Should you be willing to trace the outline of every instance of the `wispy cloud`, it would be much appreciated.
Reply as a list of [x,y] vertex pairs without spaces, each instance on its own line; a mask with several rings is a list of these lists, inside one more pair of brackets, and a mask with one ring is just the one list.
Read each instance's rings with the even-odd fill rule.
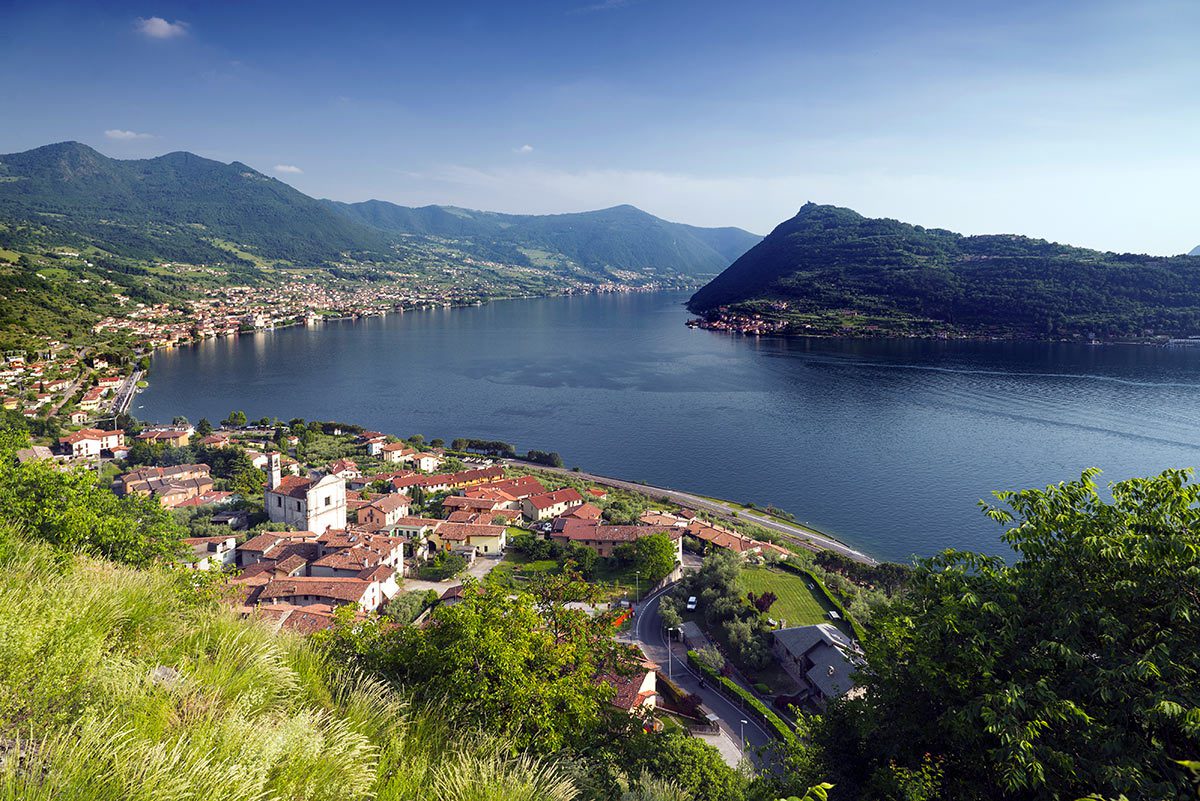
[[135,23],[135,29],[140,33],[148,37],[156,39],[170,39],[184,36],[187,32],[188,24],[182,21],[170,22],[163,18],[155,16],[155,17],[137,19]]
[[286,164],[276,164],[273,169],[275,172],[285,174],[302,174],[303,170],[298,166]]
[[514,148],[514,152],[520,154],[526,154],[534,152],[534,146],[527,144],[525,144],[517,148]]
[[106,137],[112,140],[122,141],[152,139],[154,135],[149,133],[137,132],[131,130],[113,129],[109,129],[104,132]]

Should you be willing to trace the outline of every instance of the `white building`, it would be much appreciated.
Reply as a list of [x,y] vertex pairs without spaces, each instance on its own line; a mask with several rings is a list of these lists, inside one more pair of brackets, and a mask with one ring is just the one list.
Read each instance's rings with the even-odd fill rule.
[[347,521],[346,482],[340,476],[328,475],[315,479],[281,475],[280,458],[278,452],[269,455],[268,482],[264,497],[265,510],[271,522],[281,522],[298,529],[320,533],[330,529],[345,529]]

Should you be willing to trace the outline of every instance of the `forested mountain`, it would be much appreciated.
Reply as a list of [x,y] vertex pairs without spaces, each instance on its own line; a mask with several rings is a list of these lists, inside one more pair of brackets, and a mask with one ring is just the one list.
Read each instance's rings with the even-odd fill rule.
[[114,160],[81,143],[67,142],[0,157],[0,220],[30,222],[122,255],[185,261],[215,261],[230,258],[230,253],[214,244],[214,239],[239,245],[264,258],[311,264],[337,259],[343,252],[372,251],[384,255],[390,251],[389,238],[376,230],[350,221],[288,185],[238,162],[226,164],[181,151],[143,160]]
[[1100,252],[1013,235],[966,236],[885,219],[868,219],[849,209],[809,203],[692,297],[688,307],[718,327],[758,329],[764,319],[782,333],[901,334],[985,334],[1028,337],[1183,335],[1200,333],[1200,259],[1185,256],[1165,257]]
[[654,268],[688,274],[718,273],[762,238],[738,228],[702,228],[665,221],[630,205],[579,213],[547,215],[514,215],[444,206],[407,207],[376,200],[350,204],[326,200],[327,206],[359,222],[391,233],[440,237],[455,240],[458,246],[471,249],[482,257],[537,266],[578,266],[591,271]]
[[500,214],[445,207],[407,208],[379,201],[351,204],[317,200],[240,162],[226,164],[181,151],[139,161],[112,159],[83,144],[68,141],[0,157],[0,246],[26,249],[48,238],[78,246],[93,245],[111,253],[140,259],[200,262],[260,259],[313,267],[350,257],[379,262],[400,261],[433,241],[449,261],[464,255],[515,266],[532,267],[599,280],[623,270],[695,275],[716,274],[760,239],[737,228],[706,229],[668,222],[629,206],[575,214],[541,216]]

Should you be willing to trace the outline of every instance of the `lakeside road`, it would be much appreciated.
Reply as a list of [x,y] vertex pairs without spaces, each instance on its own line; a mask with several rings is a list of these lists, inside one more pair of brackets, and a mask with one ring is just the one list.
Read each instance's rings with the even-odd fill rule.
[[737,510],[736,516],[733,510],[721,503],[696,494],[583,472],[546,466],[515,459],[506,459],[506,463],[580,478],[598,484],[652,496],[658,496],[687,507],[705,511],[728,520],[748,521],[768,530],[781,535],[795,543],[813,550],[827,550],[836,552],[853,560],[868,565],[878,564],[877,560],[836,540],[800,525],[792,524],[746,509]]

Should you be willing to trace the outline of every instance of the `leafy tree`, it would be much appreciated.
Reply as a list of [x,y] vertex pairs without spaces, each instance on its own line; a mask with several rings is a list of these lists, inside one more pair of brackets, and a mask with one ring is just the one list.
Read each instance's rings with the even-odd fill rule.
[[449,551],[438,551],[433,558],[419,568],[418,574],[421,579],[435,581],[443,580],[457,575],[467,567],[466,558],[460,554]]
[[222,422],[231,427],[237,428],[244,427],[247,423],[247,419],[246,414],[242,411],[232,411]]
[[245,500],[263,494],[266,476],[263,470],[256,468],[251,465],[240,470],[229,479],[229,490],[238,494]]
[[206,418],[202,416],[196,426],[196,433],[198,437],[203,438],[209,436],[214,430],[210,421]]
[[384,614],[391,620],[400,624],[411,624],[427,606],[425,593],[413,591],[415,592],[403,592],[399,593],[389,601],[385,607]]
[[1078,480],[1039,490],[996,493],[1001,505],[985,508],[991,518],[1011,526],[1003,536],[1017,556],[1011,565],[992,557],[951,551],[917,564],[906,591],[878,614],[859,681],[867,695],[831,711],[837,722],[823,733],[833,755],[829,763],[851,782],[861,775],[878,784],[927,780],[926,754],[935,762],[942,796],[964,799],[1074,799],[1094,792],[1106,797],[1179,798],[1190,792],[1190,782],[1175,760],[1200,757],[1200,631],[1193,622],[1200,618],[1200,491],[1187,471],[1171,470],[1158,476],[1113,483],[1110,503],[1101,497],[1090,470]]
[[[322,635],[322,640],[336,656],[405,685],[418,705],[453,710],[456,727],[483,729],[503,737],[511,748],[546,753],[589,740],[600,729],[610,710],[611,689],[594,678],[617,654],[606,619],[594,619],[581,611],[564,609],[557,600],[536,601],[532,595],[482,591],[474,582],[466,582],[461,603],[436,607],[425,627],[381,625],[376,619],[358,622],[348,615],[332,633]],[[557,625],[552,628],[542,604],[553,606]]]
[[682,623],[682,618],[675,604],[668,604],[664,601],[660,602],[659,611],[664,626],[669,629],[679,627]]
[[677,552],[675,543],[668,534],[660,532],[649,536],[636,539],[634,565],[651,585],[665,578],[675,569]]
[[727,801],[744,798],[749,782],[745,775],[726,764],[718,751],[697,738],[676,732],[655,735],[644,735],[635,739],[629,750],[633,768],[644,768],[657,777],[669,779],[688,792],[695,801]]
[[79,468],[62,471],[41,460],[20,464],[15,461],[15,451],[28,445],[28,437],[22,432],[0,428],[0,519],[20,527],[31,536],[72,551],[80,551],[139,566],[162,560],[172,560],[181,555],[184,530],[156,500],[139,496],[117,497],[106,487],[99,486],[94,472]]
[[747,592],[747,600],[757,609],[760,614],[766,614],[774,603],[778,600],[778,596],[773,592],[769,591],[765,591],[757,595],[752,592]]
[[567,566],[573,565],[576,570],[584,577],[589,579],[594,577],[599,558],[598,553],[590,547],[577,543],[571,542],[562,547],[559,559],[560,564]]

